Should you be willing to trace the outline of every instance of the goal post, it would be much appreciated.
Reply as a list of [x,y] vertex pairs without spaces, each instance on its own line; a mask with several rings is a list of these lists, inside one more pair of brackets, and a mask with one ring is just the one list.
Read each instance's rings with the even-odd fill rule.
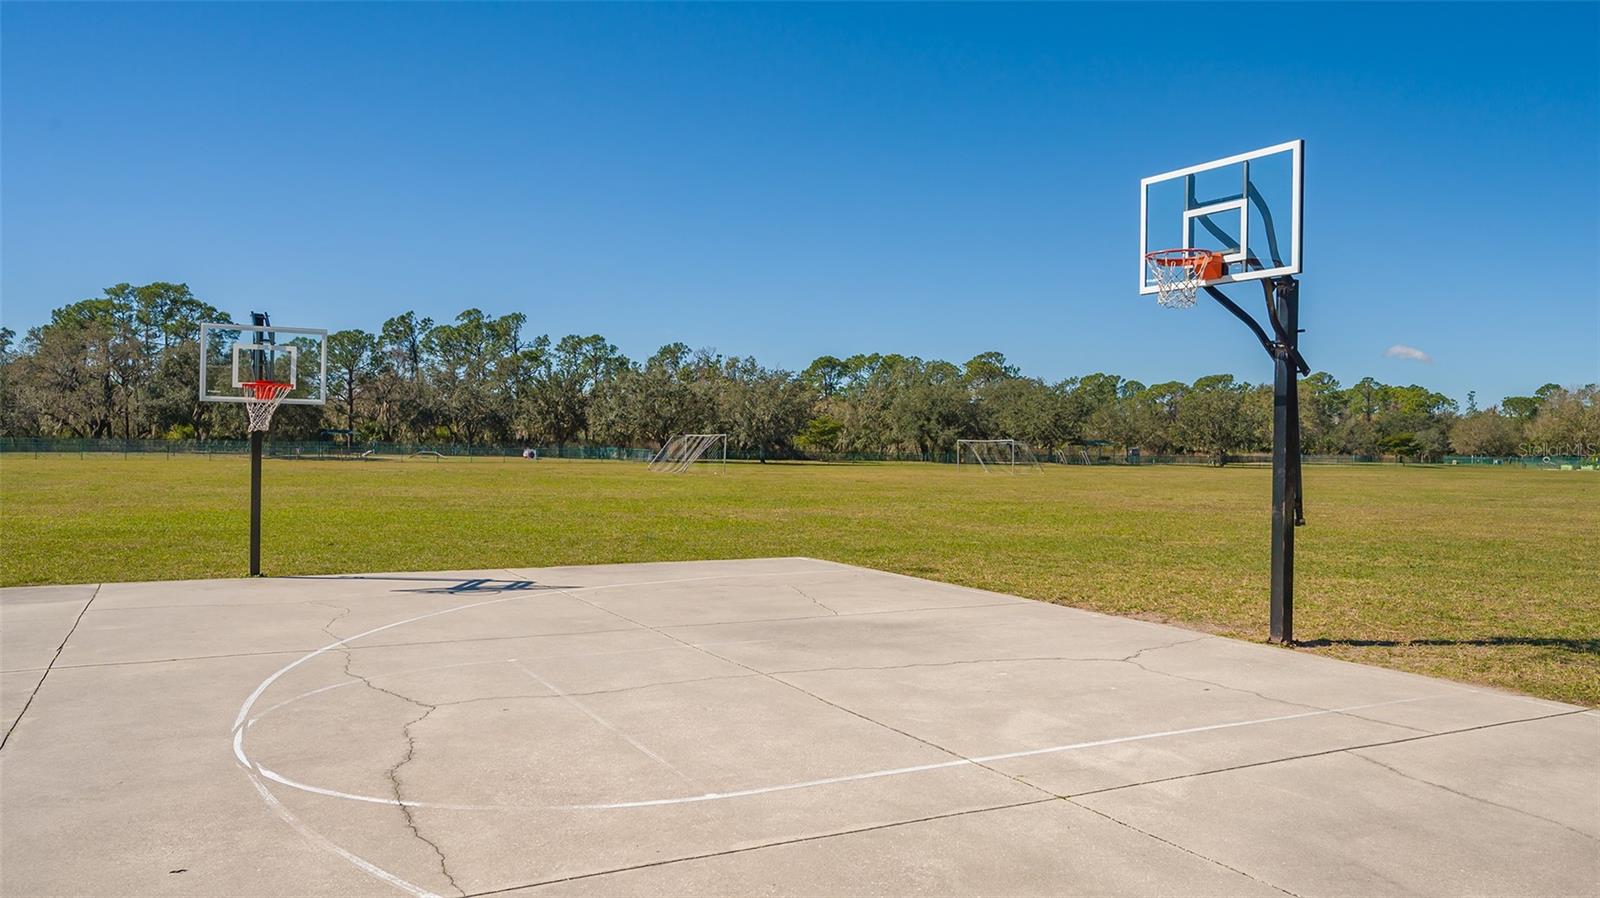
[[688,471],[695,463],[703,460],[720,462],[719,473],[724,472],[726,467],[728,434],[723,433],[707,434],[680,434],[671,438],[651,460],[649,470],[656,473],[682,474]]
[[1025,443],[1012,439],[960,439],[955,442],[958,471],[963,464],[976,466],[983,471],[1000,470],[1012,473],[1022,470],[1042,470],[1038,458]]

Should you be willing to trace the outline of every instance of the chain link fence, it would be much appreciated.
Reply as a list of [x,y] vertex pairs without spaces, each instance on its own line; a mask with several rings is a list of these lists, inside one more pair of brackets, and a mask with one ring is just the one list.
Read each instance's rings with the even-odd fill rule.
[[[648,462],[657,451],[651,448],[589,445],[535,446],[524,444],[480,444],[376,442],[351,446],[326,440],[298,441],[269,439],[263,444],[266,457],[339,460],[428,458],[479,459],[524,457],[530,450],[539,458]],[[180,456],[208,455],[249,455],[248,440],[163,440],[73,439],[0,437],[0,454],[157,455]],[[1216,455],[1160,455],[1108,451],[1101,447],[1071,447],[1037,454],[1041,462],[1070,465],[1178,465],[1217,466]],[[860,452],[840,453],[793,451],[779,455],[729,447],[728,459],[744,461],[772,460],[859,463],[912,461],[955,464],[955,452]],[[1535,455],[1494,457],[1448,455],[1426,464],[1449,466],[1502,466],[1593,471],[1598,463],[1596,457]],[[1301,463],[1309,465],[1419,464],[1405,457],[1355,455],[1304,455]],[[1271,466],[1269,453],[1228,454],[1221,459],[1224,466]]]

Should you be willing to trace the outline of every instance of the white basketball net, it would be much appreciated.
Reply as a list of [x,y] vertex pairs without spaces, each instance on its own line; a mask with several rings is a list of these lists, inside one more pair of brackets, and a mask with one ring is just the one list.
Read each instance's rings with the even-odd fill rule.
[[249,432],[264,432],[268,430],[274,413],[293,386],[288,383],[265,381],[249,382],[242,385],[245,395],[245,408],[247,415]]
[[1168,308],[1189,308],[1196,304],[1198,291],[1202,281],[1202,273],[1212,254],[1195,251],[1177,250],[1164,250],[1146,255],[1146,264],[1149,275],[1157,290],[1158,305]]

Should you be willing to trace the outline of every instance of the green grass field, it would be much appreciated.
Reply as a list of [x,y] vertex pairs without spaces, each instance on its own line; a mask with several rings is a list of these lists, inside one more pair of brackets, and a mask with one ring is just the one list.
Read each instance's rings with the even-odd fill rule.
[[[651,475],[638,463],[452,459],[362,462],[268,460],[265,473],[264,566],[269,574],[451,569],[794,555],[819,557],[1257,640],[1266,636],[1269,472],[1261,468],[1057,468],[1012,476],[937,465],[730,464],[723,477],[704,469],[685,476]],[[1600,476],[1580,472],[1373,466],[1306,469],[1308,526],[1298,530],[1297,635],[1313,652],[1600,706]],[[246,567],[248,465],[243,457],[0,456],[0,582],[6,585],[240,576]]]

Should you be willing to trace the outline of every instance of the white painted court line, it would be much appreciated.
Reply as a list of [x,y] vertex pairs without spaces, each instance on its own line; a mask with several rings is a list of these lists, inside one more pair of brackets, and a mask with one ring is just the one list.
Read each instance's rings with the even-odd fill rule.
[[1433,696],[1426,696],[1342,708],[1321,710],[1285,715],[1103,739],[897,768],[887,769],[793,783],[697,796],[589,805],[573,805],[566,808],[576,810],[599,810],[673,805],[751,796],[966,766],[981,765],[1004,760],[1078,750],[1100,746],[1126,743],[1334,714],[1374,707],[1422,701]]
[[401,878],[336,844],[304,824],[277,799],[255,776],[250,775],[249,779],[268,807],[276,813],[292,828],[310,843],[334,854],[355,866],[363,872],[419,898],[443,898],[437,894]]
[[[468,804],[407,800],[345,792],[297,782],[258,764],[256,768],[262,776],[286,786],[328,797],[374,804],[461,811],[593,811],[666,806],[726,800],[969,766],[984,765],[999,761],[1207,732],[1346,713],[1365,709],[1425,701],[1444,696],[1440,694],[1206,725],[1094,740],[918,765],[867,771],[831,777],[721,792],[711,792],[693,795],[602,803],[551,805],[501,804]],[[653,757],[658,757],[641,746],[635,746]]]
[[298,782],[256,763],[252,770],[265,778],[285,786],[309,793],[326,797],[371,804],[424,809],[479,812],[488,811],[526,810],[530,808],[499,804],[465,804],[411,800],[398,800],[391,798],[343,792]]

